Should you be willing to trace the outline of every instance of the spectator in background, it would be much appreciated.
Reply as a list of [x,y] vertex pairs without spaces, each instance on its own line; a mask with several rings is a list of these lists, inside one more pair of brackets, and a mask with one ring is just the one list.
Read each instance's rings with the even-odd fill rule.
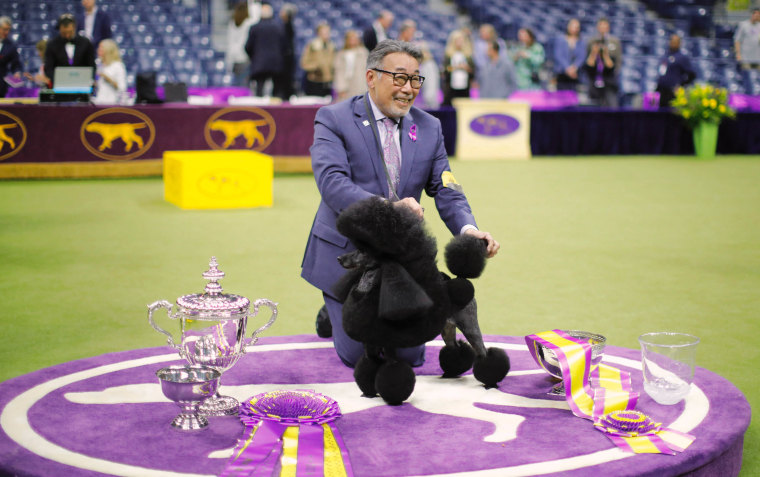
[[126,93],[127,85],[127,75],[126,68],[121,58],[118,46],[114,40],[110,39],[104,39],[100,43],[97,49],[99,63],[97,71],[96,95],[93,99],[94,104],[123,104],[123,98]]
[[227,48],[225,54],[225,59],[228,70],[234,77],[234,85],[248,87],[249,80],[250,60],[245,50],[245,46],[248,38],[250,28],[254,23],[253,19],[249,16],[248,4],[244,2],[240,2],[235,5],[232,17],[228,25],[227,34]]
[[19,54],[16,45],[9,37],[12,27],[12,22],[10,18],[3,15],[0,19],[0,97],[5,97],[7,93],[9,84],[5,81],[6,76],[10,74],[17,80],[21,80],[21,71],[23,67],[20,61]]
[[452,98],[468,98],[470,94],[471,82],[473,78],[475,66],[472,54],[471,45],[466,38],[466,34],[461,30],[454,30],[449,36],[446,47],[443,66],[444,72],[444,105],[452,105]]
[[617,65],[607,43],[601,38],[595,38],[589,45],[589,51],[588,56],[584,65],[584,69],[589,79],[589,98],[593,104],[604,107],[618,107],[618,88],[617,77],[615,73]]
[[514,65],[509,57],[501,55],[500,46],[498,42],[494,40],[489,43],[487,51],[488,59],[482,67],[479,77],[479,94],[481,98],[492,98],[507,99],[515,90],[517,85]]
[[508,51],[507,46],[503,39],[499,38],[493,25],[485,23],[480,26],[478,32],[478,36],[473,42],[473,58],[476,70],[475,72],[476,80],[480,83],[480,73],[486,62],[490,61],[488,53],[491,42],[497,41],[500,55],[508,60]]
[[334,71],[335,46],[330,39],[331,31],[330,26],[326,23],[320,23],[317,27],[317,37],[310,41],[306,46],[301,57],[300,65],[306,74],[304,89],[307,96],[331,96]]
[[556,38],[553,51],[554,61],[554,70],[556,85],[558,90],[576,90],[580,80],[580,73],[586,58],[586,45],[580,36],[581,27],[579,19],[573,18],[568,22],[565,34]]
[[388,38],[389,38],[389,32],[394,20],[394,16],[389,10],[382,10],[370,27],[364,30],[363,35],[363,42],[368,51],[372,51],[379,42]]
[[253,89],[255,95],[260,97],[272,95],[274,87],[273,82],[282,75],[284,61],[285,35],[283,26],[274,16],[273,7],[268,4],[262,4],[260,21],[251,27],[245,46],[245,50],[251,61],[250,76],[255,85]]
[[524,90],[541,89],[541,83],[539,72],[545,60],[545,52],[543,46],[537,42],[534,32],[528,28],[522,28],[518,30],[518,45],[513,51],[511,55],[515,66],[515,73],[518,89]]
[[[596,24],[597,34],[587,42],[587,58],[584,67],[590,78],[589,95],[591,100],[600,106],[618,107],[619,76],[623,58],[622,44],[618,38],[610,34],[610,24],[608,18],[600,17]],[[601,67],[597,64],[591,72],[588,63],[594,45],[598,45],[598,50],[603,54],[598,57],[610,56],[609,57],[614,66],[612,72],[603,70],[600,76],[598,71]],[[603,86],[593,86],[595,81],[600,85],[603,81]]]
[[366,63],[369,53],[367,49],[363,46],[359,32],[355,30],[347,30],[344,36],[344,48],[338,52],[335,59],[334,89],[337,95],[337,100],[340,101],[366,92]]
[[48,42],[45,53],[44,72],[51,83],[50,86],[54,86],[54,70],[59,67],[92,67],[94,74],[95,62],[95,50],[90,40],[83,36],[77,34],[76,23],[73,15],[67,13],[60,16],[57,22],[58,35]]
[[415,37],[417,26],[415,20],[407,19],[402,22],[400,27],[398,39],[405,42],[413,42]]
[[90,40],[96,50],[101,40],[112,38],[111,25],[111,20],[108,14],[96,6],[96,0],[82,0],[81,3],[84,9],[83,14],[77,15],[76,22],[80,29],[80,34]]
[[688,57],[680,51],[681,39],[679,35],[674,34],[670,36],[669,47],[669,52],[661,59],[659,67],[659,76],[656,90],[659,94],[659,104],[661,108],[665,107],[669,107],[671,101],[675,96],[675,91],[678,87],[691,83],[696,77],[696,73]]
[[37,42],[35,46],[39,57],[41,62],[38,72],[34,74],[27,72],[24,73],[24,77],[33,82],[36,86],[47,87],[49,80],[45,74],[44,69],[44,65],[45,53],[47,41],[43,39]]
[[740,22],[734,37],[734,42],[736,55],[736,59],[743,69],[752,69],[750,68],[760,69],[760,9],[756,8],[752,10],[750,19]]
[[297,12],[297,7],[291,3],[284,3],[281,8],[279,16],[282,22],[285,34],[285,44],[283,54],[283,67],[280,79],[276,81],[276,90],[275,95],[285,100],[296,94],[296,89],[294,85],[296,67],[294,18]]
[[421,90],[424,106],[429,109],[437,109],[440,104],[440,70],[436,61],[427,45],[423,43],[419,45],[422,55],[422,60],[420,63],[420,75],[425,78],[424,86]]

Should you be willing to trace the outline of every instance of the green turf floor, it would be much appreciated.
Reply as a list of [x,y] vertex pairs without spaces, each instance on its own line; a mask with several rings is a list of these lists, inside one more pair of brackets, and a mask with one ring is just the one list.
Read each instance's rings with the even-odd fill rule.
[[[606,335],[610,344],[638,349],[637,336],[646,331],[677,330],[701,336],[697,364],[725,376],[744,392],[755,410],[760,403],[755,366],[760,358],[753,336],[760,336],[760,157],[740,156],[700,162],[691,158],[544,158],[523,162],[451,162],[456,178],[464,186],[482,229],[491,231],[503,248],[476,283],[482,330],[488,334],[523,335],[555,328],[584,329]],[[164,345],[166,340],[148,326],[146,305],[158,299],[175,300],[179,295],[203,291],[202,273],[214,254],[227,276],[222,282],[225,291],[280,302],[280,316],[267,335],[312,333],[321,295],[299,278],[301,256],[319,196],[309,175],[279,175],[274,180],[274,208],[247,210],[184,211],[164,201],[161,179],[24,181],[0,181],[0,309],[3,340],[0,349],[0,381],[58,363],[112,351]],[[746,434],[743,476],[760,475],[760,426],[754,424]],[[429,198],[422,201],[441,250],[448,237]]]

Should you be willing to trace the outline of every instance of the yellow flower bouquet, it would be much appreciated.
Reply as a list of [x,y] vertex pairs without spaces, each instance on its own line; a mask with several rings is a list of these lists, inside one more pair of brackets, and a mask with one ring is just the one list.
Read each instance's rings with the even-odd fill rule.
[[707,84],[695,84],[687,88],[679,87],[676,91],[675,97],[670,104],[678,115],[684,118],[689,126],[693,128],[704,121],[718,125],[724,118],[735,118],[735,112],[728,104],[728,95],[726,89]]

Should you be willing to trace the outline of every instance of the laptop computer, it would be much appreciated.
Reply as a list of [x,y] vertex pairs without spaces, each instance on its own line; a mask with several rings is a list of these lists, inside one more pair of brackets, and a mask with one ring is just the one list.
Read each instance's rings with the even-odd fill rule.
[[53,90],[56,93],[82,93],[91,94],[93,87],[93,67],[56,67],[54,71]]

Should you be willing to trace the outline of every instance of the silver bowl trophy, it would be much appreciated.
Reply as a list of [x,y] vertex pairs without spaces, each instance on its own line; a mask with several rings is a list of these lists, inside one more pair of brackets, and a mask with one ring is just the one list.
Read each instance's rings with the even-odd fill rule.
[[[168,337],[167,343],[179,351],[179,355],[191,364],[205,365],[217,369],[222,373],[233,366],[245,352],[245,348],[258,342],[258,335],[272,325],[277,317],[277,304],[267,299],[259,299],[253,302],[252,311],[249,312],[250,301],[243,296],[222,293],[222,289],[218,282],[225,274],[217,268],[217,260],[212,257],[207,271],[201,275],[208,281],[204,293],[180,296],[176,301],[176,312],[172,313],[172,304],[165,300],[155,302],[149,306],[148,320],[154,329]],[[220,396],[217,390],[215,395],[203,403],[200,408],[201,413],[212,416],[231,415],[237,414],[239,405],[237,400],[228,396]],[[179,320],[181,338],[180,345],[176,344],[172,335],[155,323],[153,314],[160,308],[166,308],[169,318]],[[267,323],[253,332],[250,338],[246,339],[246,327],[248,318],[256,317],[261,305],[271,308],[272,316]]]
[[156,375],[160,381],[163,394],[169,399],[177,403],[182,411],[172,421],[171,426],[180,430],[194,430],[206,428],[208,424],[206,417],[198,413],[199,405],[216,394],[221,374],[217,369],[201,365],[174,365],[157,370]]
[[[550,375],[562,381],[554,385],[552,390],[547,394],[565,396],[565,389],[562,371],[558,360],[553,350],[538,343],[537,355],[542,362],[544,367]],[[572,337],[586,341],[592,346],[591,369],[602,361],[607,338],[601,335],[583,331],[571,330],[564,330],[565,333]]]

